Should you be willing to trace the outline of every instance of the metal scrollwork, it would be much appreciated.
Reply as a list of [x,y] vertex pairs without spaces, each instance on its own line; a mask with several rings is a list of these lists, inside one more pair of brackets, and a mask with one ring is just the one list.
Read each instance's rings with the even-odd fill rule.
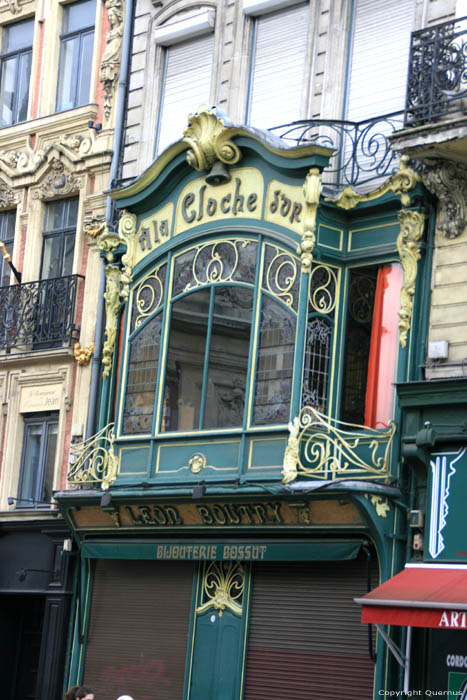
[[365,324],[371,322],[373,314],[373,309],[376,286],[376,282],[375,278],[368,275],[358,274],[352,280],[349,292],[349,313],[352,319],[358,323]]
[[296,287],[298,271],[297,261],[290,255],[276,246],[267,246],[267,250],[271,259],[268,262],[264,277],[264,283],[266,288],[275,296],[284,302],[289,306],[296,308],[297,302],[297,291]]
[[81,442],[70,445],[69,469],[67,475],[68,484],[79,485],[100,484],[103,489],[108,489],[116,479],[119,471],[120,458],[114,454],[114,423],[109,423],[96,434]]
[[133,306],[135,319],[132,330],[138,328],[144,319],[159,309],[163,301],[164,287],[164,276],[161,280],[161,270],[165,270],[165,266],[160,266],[150,275],[143,280],[135,290]]
[[329,314],[334,310],[336,302],[336,297],[337,277],[336,272],[327,266],[319,264],[312,267],[310,278],[310,286],[309,301],[312,310],[323,314]]
[[379,430],[338,421],[319,412],[311,406],[305,406],[289,426],[290,435],[284,458],[283,483],[288,483],[300,475],[322,479],[359,478],[369,477],[386,479],[389,475],[389,453],[396,428],[395,423],[391,422],[386,430]]
[[245,570],[240,562],[226,561],[213,561],[206,567],[203,585],[203,603],[197,607],[196,612],[201,614],[210,609],[213,608],[219,611],[219,618],[226,609],[239,616],[242,614],[242,607],[244,588]]
[[234,241],[224,240],[213,243],[208,243],[197,248],[192,265],[192,281],[187,283],[185,291],[207,284],[219,282],[231,282],[239,264],[239,246],[246,247],[250,241]]

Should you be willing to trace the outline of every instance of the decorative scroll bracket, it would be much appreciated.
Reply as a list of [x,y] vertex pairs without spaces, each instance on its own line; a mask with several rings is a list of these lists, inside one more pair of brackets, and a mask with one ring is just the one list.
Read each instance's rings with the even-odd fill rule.
[[229,137],[232,130],[224,125],[224,120],[219,118],[215,107],[209,109],[206,105],[202,105],[196,114],[189,114],[188,125],[184,132],[184,141],[189,147],[187,154],[187,163],[197,171],[210,170],[217,160],[227,165],[234,165],[241,159],[242,155],[241,151]]
[[196,608],[197,614],[201,614],[212,608],[219,610],[219,617],[221,617],[223,612],[227,609],[240,617],[242,614],[242,607],[241,603],[244,589],[244,578],[245,572],[240,562],[226,561],[214,561],[209,564],[206,570],[203,583],[203,598],[205,602]]
[[467,166],[460,163],[438,159],[428,159],[423,162],[422,179],[427,189],[439,199],[440,203],[441,215],[436,228],[447,238],[455,238],[461,235],[467,226]]
[[397,214],[402,227],[397,240],[397,246],[403,270],[403,283],[401,291],[401,301],[399,315],[399,339],[402,347],[406,346],[408,332],[410,328],[413,312],[413,298],[415,291],[415,282],[417,274],[417,263],[421,256],[420,251],[420,244],[424,231],[425,213],[407,209],[403,209]]
[[303,186],[304,200],[304,225],[301,243],[297,249],[297,253],[301,256],[302,271],[306,273],[310,272],[313,259],[312,255],[316,241],[316,218],[322,186],[321,174],[318,168],[312,168],[307,175]]
[[115,455],[113,447],[114,443],[114,423],[110,423],[96,434],[81,442],[71,444],[70,449],[69,467],[67,478],[69,484],[79,486],[93,484],[101,484],[102,489],[107,490],[116,479],[119,471],[120,458]]
[[284,484],[290,483],[299,475],[321,479],[368,478],[388,479],[389,475],[389,454],[396,427],[395,423],[390,423],[386,430],[376,430],[368,427],[345,423],[325,416],[312,407],[306,406],[289,426],[290,435],[285,452],[282,475]]

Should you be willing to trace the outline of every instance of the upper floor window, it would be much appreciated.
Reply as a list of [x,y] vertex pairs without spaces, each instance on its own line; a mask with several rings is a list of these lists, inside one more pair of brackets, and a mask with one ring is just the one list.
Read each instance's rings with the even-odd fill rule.
[[195,111],[201,105],[210,103],[214,47],[214,26],[215,16],[213,10],[203,10],[185,20],[164,25],[156,30],[156,41],[163,49],[163,58],[155,152],[159,154],[172,143],[180,139],[187,124],[188,114]]
[[[0,241],[3,243],[6,253],[11,256],[13,251],[15,230],[16,210],[9,211],[0,213]],[[0,260],[0,286],[2,287],[10,285],[10,267],[5,259],[1,255]]]
[[20,478],[18,492],[18,506],[29,507],[37,505],[45,505],[49,503],[52,497],[53,481],[58,429],[58,412],[52,412],[48,414],[40,414],[25,418]]
[[[306,84],[305,75],[309,21],[309,5],[304,3],[254,18],[252,41],[246,122],[255,127],[266,128],[300,119],[302,115],[302,102],[306,93]],[[253,10],[252,3],[243,2],[246,13]]]
[[4,127],[27,120],[28,102],[31,68],[32,50],[34,27],[34,20],[30,19],[5,26],[3,29],[2,44],[0,86],[0,125]]
[[61,111],[89,103],[93,51],[96,4],[96,0],[84,0],[63,6],[63,20],[62,25],[58,89],[57,100],[57,111]]
[[46,207],[45,224],[44,228],[40,279],[48,279],[72,275],[76,226],[79,198],[69,198],[48,203]]

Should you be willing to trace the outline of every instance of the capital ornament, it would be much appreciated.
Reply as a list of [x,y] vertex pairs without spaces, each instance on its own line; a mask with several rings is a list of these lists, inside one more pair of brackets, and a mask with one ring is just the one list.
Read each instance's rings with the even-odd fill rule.
[[322,187],[321,173],[318,168],[311,168],[307,175],[303,186],[304,200],[304,223],[301,243],[297,249],[297,253],[301,256],[302,271],[306,273],[310,272],[313,259],[312,255],[316,241],[316,218]]
[[413,312],[413,298],[415,291],[415,282],[417,274],[417,263],[421,256],[420,249],[424,230],[425,216],[423,212],[406,209],[402,209],[398,215],[401,226],[401,230],[397,239],[397,246],[403,270],[403,283],[401,291],[401,298],[399,316],[399,340],[402,347],[406,346],[408,332],[410,328]]
[[227,165],[235,165],[242,157],[241,151],[229,137],[234,130],[225,126],[223,119],[217,117],[216,107],[209,109],[206,105],[202,106],[196,114],[189,114],[188,125],[184,132],[184,141],[189,147],[187,154],[187,163],[197,171],[209,170],[217,160]]
[[457,162],[438,159],[428,159],[423,162],[422,179],[427,189],[439,199],[441,212],[439,221],[437,223],[437,230],[444,234],[445,238],[455,238],[461,235],[467,226],[467,166]]
[[10,188],[8,186],[3,180],[0,180],[0,208],[5,208],[17,203],[17,194]]

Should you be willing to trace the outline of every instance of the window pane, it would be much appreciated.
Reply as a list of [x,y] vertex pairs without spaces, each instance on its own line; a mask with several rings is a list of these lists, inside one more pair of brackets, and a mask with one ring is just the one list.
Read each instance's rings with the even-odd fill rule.
[[36,425],[25,425],[24,452],[24,457],[22,471],[21,489],[19,494],[19,498],[36,500],[36,494],[37,484],[39,477],[41,448],[43,437],[43,427],[41,423]]
[[55,458],[56,452],[58,428],[58,423],[47,423],[47,443],[46,452],[44,456],[44,463],[43,467],[44,471],[44,478],[42,490],[40,497],[40,501],[50,502],[52,496]]
[[83,105],[89,103],[90,95],[89,96],[90,89],[91,73],[93,52],[94,32],[92,32],[81,37],[81,62],[79,72],[79,79],[77,89],[77,93],[75,106]]
[[72,274],[74,250],[75,236],[74,232],[65,236],[64,245],[64,249],[63,262],[62,267],[61,276],[67,276]]
[[14,108],[16,81],[18,62],[18,56],[2,61],[1,70],[0,90],[1,126],[3,127],[11,125],[14,121]]
[[15,120],[17,122],[25,121],[27,118],[28,105],[29,89],[31,70],[32,52],[28,52],[21,55],[17,89],[18,90],[17,99],[17,105],[16,110],[17,112]]
[[305,366],[302,399],[302,406],[311,406],[325,414],[327,405],[329,370],[331,350],[332,327],[326,319],[314,316],[309,320],[307,328],[307,337],[305,353]]
[[43,254],[41,276],[40,274],[41,279],[49,279],[59,277],[62,275],[61,264],[61,237],[56,235],[52,236],[44,237],[43,246]]
[[[0,277],[0,286],[9,286],[11,278],[11,269],[8,263],[4,260],[2,255],[0,265],[1,272]],[[6,250],[11,256],[13,251],[13,242],[10,242],[5,245]]]
[[86,1],[71,4],[64,7],[63,14],[63,33],[73,32],[94,25],[95,21],[96,7],[95,0],[84,0]]
[[289,418],[295,338],[296,320],[294,314],[279,303],[264,295],[261,314],[260,341],[255,391],[254,424],[259,425],[281,423],[287,423]]
[[57,110],[61,111],[75,107],[76,85],[78,77],[80,37],[75,37],[66,41],[62,42],[60,62],[60,69],[59,84],[57,104]]
[[162,314],[159,313],[132,339],[130,350],[128,378],[127,382],[123,422],[123,432],[129,434],[137,434],[151,432],[153,418],[156,384],[159,356],[159,352],[162,318]]
[[79,198],[75,198],[68,200],[64,200],[67,205],[66,212],[66,218],[63,224],[66,227],[76,226],[78,211],[79,202]]
[[28,20],[5,26],[3,31],[2,52],[5,53],[25,48],[31,47],[33,42],[34,24],[34,19]]
[[241,427],[243,423],[250,340],[251,322],[253,303],[253,290],[228,286],[215,288],[214,310],[209,355],[209,364],[206,401],[203,428],[230,427]]
[[172,305],[171,323],[164,395],[164,410],[162,430],[190,430],[199,428],[200,407],[202,391],[210,296],[210,289],[203,289],[187,296]]
[[64,215],[68,200],[60,200],[48,203],[46,207],[45,226],[45,230],[48,231],[59,229],[64,226]]

